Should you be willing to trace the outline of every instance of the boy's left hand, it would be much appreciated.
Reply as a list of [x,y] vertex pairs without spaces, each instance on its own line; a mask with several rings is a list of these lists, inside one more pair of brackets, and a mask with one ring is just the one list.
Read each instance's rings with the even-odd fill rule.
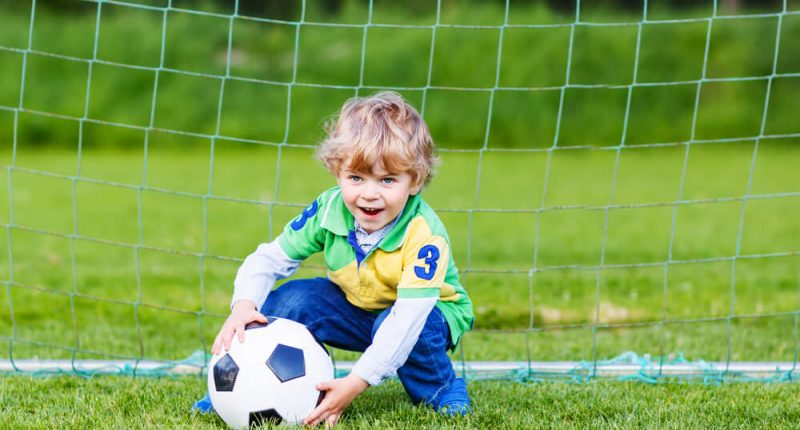
[[342,413],[357,396],[369,387],[368,383],[352,373],[343,378],[338,378],[328,382],[319,383],[316,388],[321,391],[326,391],[325,397],[315,410],[314,409],[303,422],[305,425],[314,426],[324,421],[326,429],[336,425]]

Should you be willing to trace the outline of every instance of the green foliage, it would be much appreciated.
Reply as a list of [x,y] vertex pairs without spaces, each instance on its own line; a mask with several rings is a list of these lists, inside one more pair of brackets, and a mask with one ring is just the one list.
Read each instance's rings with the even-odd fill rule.
[[[421,1],[402,8],[393,2],[375,1],[370,26],[364,27],[371,15],[363,2],[350,1],[335,9],[323,2],[307,2],[304,23],[298,23],[299,11],[273,5],[258,11],[246,5],[241,12],[289,22],[269,22],[190,13],[176,9],[165,12],[116,4],[82,3],[65,14],[38,2],[30,48],[68,58],[28,54],[23,88],[22,52],[0,50],[0,105],[9,109],[21,106],[29,110],[142,127],[147,126],[262,141],[312,144],[320,140],[322,119],[334,113],[344,99],[386,87],[398,88],[423,111],[437,141],[448,148],[523,148],[578,145],[605,146],[753,136],[760,134],[767,86],[766,80],[701,83],[696,125],[692,131],[699,80],[706,78],[762,78],[773,73],[796,73],[800,68],[796,47],[800,25],[798,16],[712,20],[711,32],[706,21],[643,24],[637,38],[642,12],[582,4],[582,21],[621,24],[612,26],[465,28],[448,25],[503,26],[507,15],[501,3],[442,2],[439,22],[449,26],[435,27],[437,9]],[[775,79],[768,104],[765,133],[798,133],[791,102],[800,96],[797,77]],[[10,7],[0,17],[0,46],[18,50],[28,47],[30,11],[23,7]],[[74,146],[72,129],[66,122],[17,128],[18,139],[39,146]],[[507,20],[512,25],[548,25],[574,22],[567,12],[511,2]],[[140,147],[143,140],[100,133],[82,141],[84,147]],[[709,16],[707,7],[671,11],[656,4],[647,17],[657,19]],[[173,6],[231,15],[230,7],[216,2],[178,3]],[[602,87],[567,88],[561,105],[561,87],[566,84]],[[636,78],[629,109],[628,87]],[[414,25],[408,28],[383,27],[378,24]],[[707,35],[709,39],[708,60],[704,62]]]

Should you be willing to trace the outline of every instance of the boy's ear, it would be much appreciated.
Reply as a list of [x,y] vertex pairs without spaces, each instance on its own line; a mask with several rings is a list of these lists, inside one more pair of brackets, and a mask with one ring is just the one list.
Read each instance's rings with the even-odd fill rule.
[[410,191],[410,195],[417,195],[421,190],[424,184],[424,182],[415,185],[411,187]]

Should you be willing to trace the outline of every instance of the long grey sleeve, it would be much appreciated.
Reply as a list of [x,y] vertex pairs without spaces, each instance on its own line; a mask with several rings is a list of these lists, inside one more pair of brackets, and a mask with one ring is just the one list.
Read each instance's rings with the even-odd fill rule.
[[262,306],[277,280],[288,277],[295,273],[301,262],[288,257],[278,243],[277,239],[272,242],[259,245],[255,251],[247,257],[239,268],[234,283],[234,291],[231,306],[237,301],[246,299],[255,303],[259,310]]

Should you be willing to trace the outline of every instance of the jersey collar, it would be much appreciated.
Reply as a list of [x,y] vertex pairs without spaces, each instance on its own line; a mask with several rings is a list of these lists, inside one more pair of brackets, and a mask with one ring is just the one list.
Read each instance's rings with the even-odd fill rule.
[[[347,237],[350,231],[354,229],[354,218],[345,205],[338,187],[335,193],[332,193],[326,205],[321,224],[322,227],[337,235]],[[399,219],[377,246],[379,248],[385,251],[390,252],[396,250],[403,242],[407,225],[418,209],[421,201],[421,196],[418,194],[410,196],[401,214]]]

